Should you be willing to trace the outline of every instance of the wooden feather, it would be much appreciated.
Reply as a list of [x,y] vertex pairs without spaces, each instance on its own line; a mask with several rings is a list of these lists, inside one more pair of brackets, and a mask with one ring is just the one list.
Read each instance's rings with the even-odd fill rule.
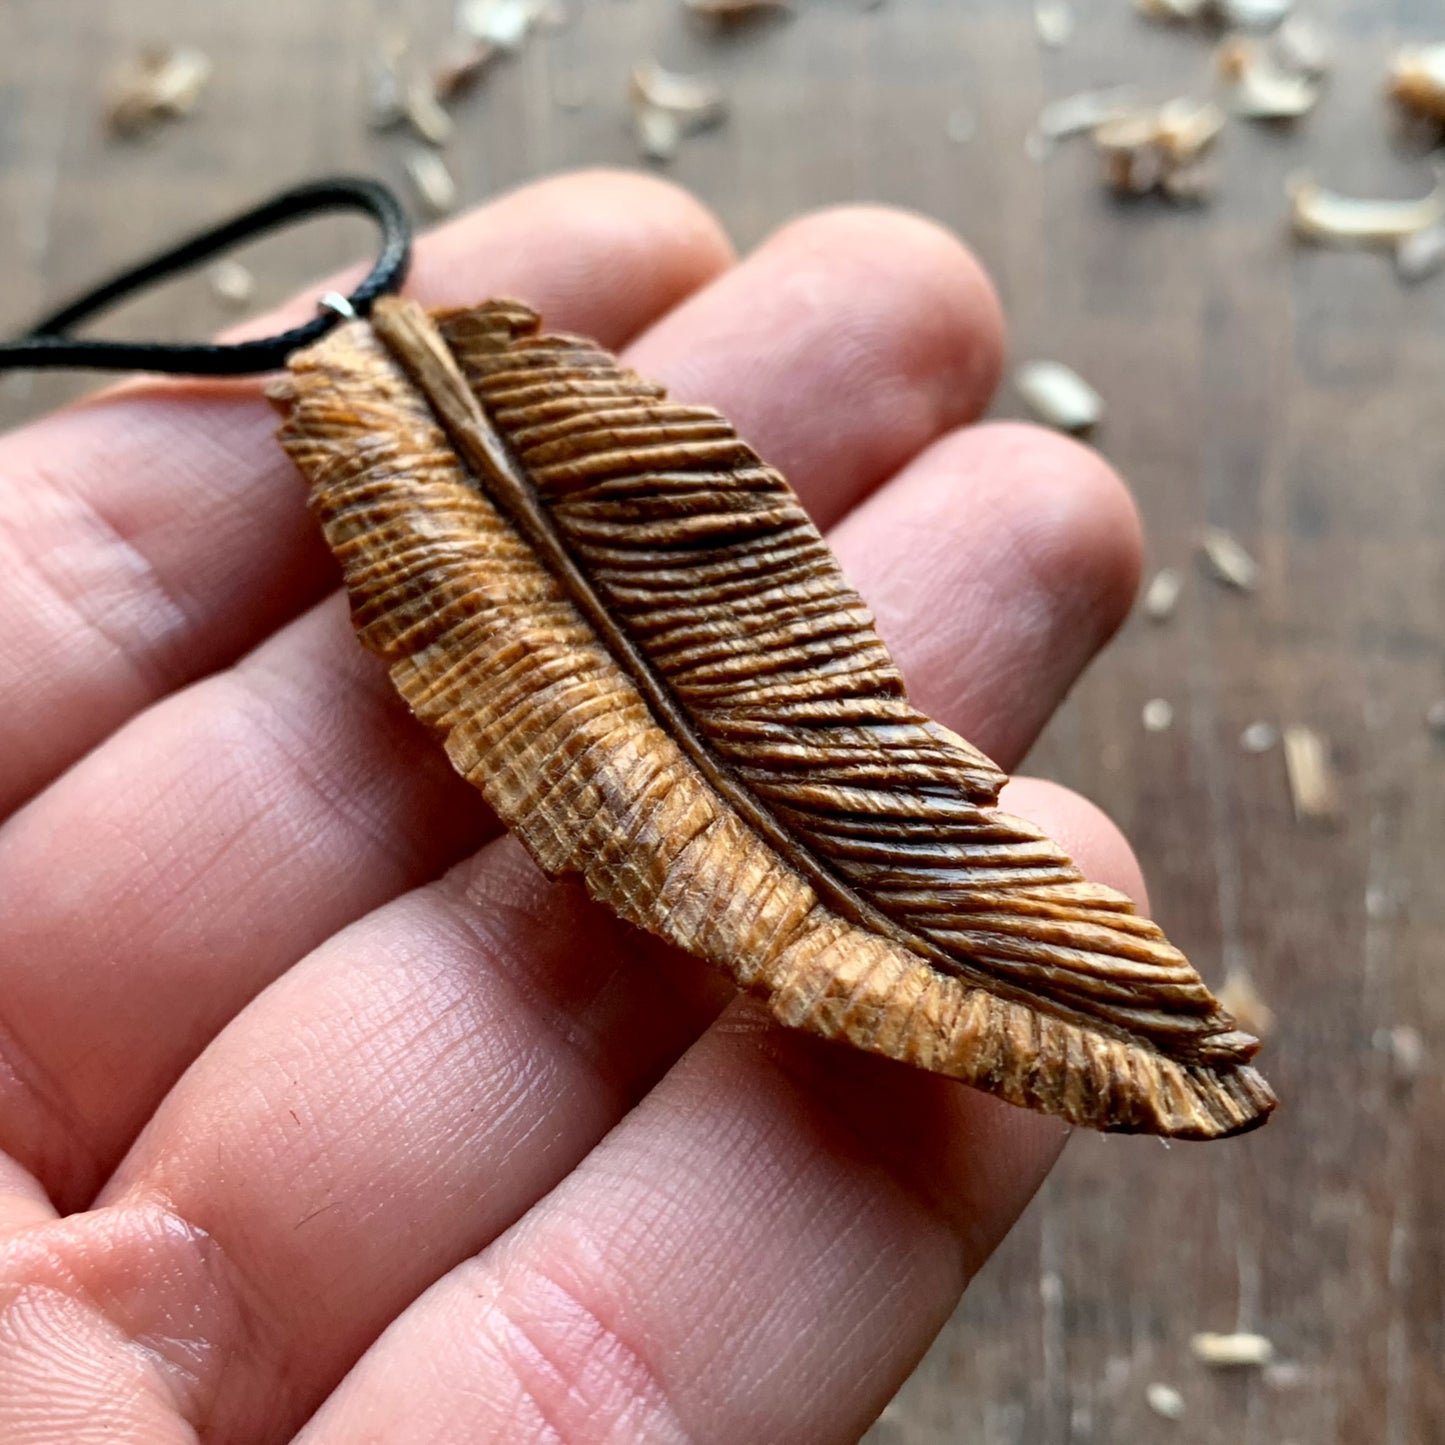
[[673,403],[587,340],[542,334],[536,314],[512,301],[431,316],[411,302],[383,299],[368,322],[351,322],[296,358],[277,398],[289,413],[281,439],[312,485],[312,503],[342,567],[360,639],[387,659],[400,693],[549,875],[580,874],[591,894],[626,919],[719,966],[766,1000],[781,1022],[920,1066],[1089,1127],[1207,1139],[1259,1125],[1276,1101],[1248,1062],[1258,1043],[1238,1030],[1185,959],[1125,896],[1085,880],[1057,844],[996,806],[1004,774],[974,747],[915,709],[866,609],[783,478],[761,461],[717,411]]

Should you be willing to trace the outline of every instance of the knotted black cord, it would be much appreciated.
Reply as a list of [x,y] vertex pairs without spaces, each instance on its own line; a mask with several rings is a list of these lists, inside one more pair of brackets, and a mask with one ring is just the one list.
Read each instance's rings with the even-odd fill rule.
[[[376,180],[338,176],[294,187],[123,272],[35,324],[25,336],[0,344],[0,370],[75,368],[127,370],[218,376],[255,374],[280,369],[293,351],[313,343],[349,314],[365,315],[377,296],[400,289],[410,261],[412,226],[396,195]],[[381,229],[381,248],[375,264],[362,283],[306,324],[270,337],[232,344],[147,342],[73,339],[68,331],[123,299],[189,268],[248,239],[310,217],[336,211],[356,211],[372,217]]]

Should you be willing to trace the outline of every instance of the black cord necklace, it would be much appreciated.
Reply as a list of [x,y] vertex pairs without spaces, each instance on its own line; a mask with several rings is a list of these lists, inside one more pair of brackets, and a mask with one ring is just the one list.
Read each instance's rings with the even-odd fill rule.
[[[410,262],[412,225],[396,196],[380,182],[363,178],[333,177],[290,188],[240,214],[122,272],[36,323],[24,336],[0,344],[0,369],[59,369],[136,370],[211,376],[237,376],[280,369],[293,352],[314,342],[342,320],[366,315],[376,297],[400,289]],[[381,232],[381,245],[375,265],[347,297],[331,292],[320,301],[321,314],[303,325],[270,337],[232,344],[143,342],[76,339],[69,334],[74,327],[124,299],[254,237],[318,215],[340,211],[360,212],[374,219]]]

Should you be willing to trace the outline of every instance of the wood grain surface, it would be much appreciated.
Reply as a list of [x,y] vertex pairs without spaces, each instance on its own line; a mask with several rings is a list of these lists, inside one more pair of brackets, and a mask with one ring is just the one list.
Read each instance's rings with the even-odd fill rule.
[[[881,1445],[1177,1441],[1187,1445],[1425,1445],[1445,1439],[1445,972],[1445,746],[1424,728],[1425,708],[1445,691],[1445,406],[1445,280],[1405,290],[1378,256],[1295,250],[1281,224],[1285,176],[1306,165],[1342,189],[1405,195],[1429,184],[1425,160],[1392,140],[1381,83],[1394,45],[1445,31],[1434,0],[1317,0],[1307,8],[1334,34],[1338,62],[1324,106],[1295,132],[1230,127],[1217,203],[1199,212],[1108,200],[1085,147],[1065,147],[1044,165],[1024,158],[1023,139],[1040,103],[1087,85],[1133,79],[1161,99],[1208,83],[1208,41],[1138,21],[1125,0],[1074,0],[1079,31],[1062,51],[1042,50],[1024,0],[801,0],[795,19],[712,40],[667,0],[573,0],[574,22],[497,70],[464,106],[449,158],[468,200],[571,164],[635,162],[623,97],[628,69],[645,56],[717,74],[736,106],[727,126],[687,142],[670,172],[713,204],[744,246],[800,208],[861,198],[914,206],[958,228],[994,272],[1010,315],[1015,355],[1059,357],[1083,370],[1110,403],[1097,443],[1136,488],[1154,555],[1189,574],[1176,617],[1163,627],[1135,619],[1063,710],[1030,764],[1093,795],[1116,816],[1144,857],[1155,912],[1212,983],[1245,965],[1280,1022],[1262,1060],[1284,1103],[1267,1130],[1206,1148],[1081,1135],[872,1437]],[[435,40],[448,26],[445,0],[253,0],[236,7],[167,0],[11,0],[0,23],[0,325],[10,328],[115,265],[292,179],[338,168],[373,170],[403,184],[401,143],[363,129],[360,60],[390,17]],[[104,73],[139,42],[191,40],[213,53],[218,73],[198,115],[134,146],[109,142],[96,121]],[[1254,720],[1308,723],[1330,738],[1348,813],[1338,829],[1307,829],[1292,819],[1280,750],[1248,755],[1237,737]],[[266,301],[363,248],[362,225],[335,221],[248,252]],[[229,319],[197,279],[130,307],[112,329],[178,335],[207,331]],[[1192,555],[1200,528],[1232,528],[1261,561],[1260,589],[1245,597],[1207,582]],[[1286,1368],[1211,1373],[1189,1355],[1193,1332],[1239,1328],[1268,1334]],[[0,419],[13,422],[75,391],[72,379],[0,377]],[[1408,1079],[1386,1043],[1400,1025],[1419,1030],[1424,1064]],[[1151,1381],[1176,1387],[1186,1413],[1170,1423],[1145,1402]],[[1146,734],[1139,710],[1153,696],[1174,703],[1174,728]],[[948,115],[966,105],[979,121],[971,143],[949,140]]]

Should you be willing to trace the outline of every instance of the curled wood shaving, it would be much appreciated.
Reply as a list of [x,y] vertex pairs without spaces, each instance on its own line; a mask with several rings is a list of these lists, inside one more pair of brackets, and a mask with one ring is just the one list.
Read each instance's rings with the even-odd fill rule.
[[382,297],[370,313],[291,358],[283,442],[311,482],[311,504],[341,562],[361,640],[385,658],[398,690],[548,874],[577,876],[616,915],[726,971],[786,1024],[982,1086],[1011,1101],[1096,1126],[1204,1139],[1259,1124],[1274,1100],[1247,1062],[1257,1044],[1220,1011],[1199,976],[1122,894],[1090,883],[1037,828],[998,809],[1004,774],[979,751],[914,708],[869,615],[794,493],[715,410],[669,400],[595,342],[542,333],[539,317],[513,301],[430,315],[408,299]]
[[1272,750],[1279,742],[1279,731],[1271,722],[1261,720],[1250,723],[1242,730],[1239,740],[1239,748],[1246,753],[1258,755]]
[[1223,528],[1208,528],[1200,540],[1201,553],[1212,576],[1220,582],[1237,590],[1246,592],[1253,591],[1258,582],[1258,564],[1234,535]]
[[1376,1031],[1373,1040],[1376,1049],[1388,1056],[1395,1082],[1406,1088],[1412,1086],[1424,1071],[1427,1061],[1425,1042],[1419,1030],[1410,1025],[1397,1025],[1390,1028]]
[[1091,131],[1104,123],[1130,114],[1137,107],[1138,91],[1130,85],[1085,91],[1047,103],[1040,112],[1033,129],[1034,134],[1056,141]]
[[684,7],[693,14],[714,23],[729,24],[767,15],[786,15],[792,13],[793,8],[789,0],[683,0]]
[[1283,68],[1266,47],[1256,40],[1236,35],[1222,43],[1218,56],[1219,67],[1230,86],[1229,102],[1233,112],[1245,118],[1267,120],[1294,120],[1306,114],[1316,106],[1323,91],[1322,81],[1318,77]]
[[1100,125],[1093,130],[1094,143],[1103,160],[1107,184],[1122,194],[1142,195],[1157,189],[1180,199],[1198,199],[1208,188],[1209,173],[1205,168],[1206,159],[1221,134],[1227,118],[1213,102],[1195,102],[1182,97],[1155,109],[1134,111]]
[[1142,605],[1145,616],[1151,621],[1158,623],[1166,622],[1174,613],[1183,587],[1184,578],[1178,568],[1164,566],[1155,573],[1146,590]]
[[1209,1366],[1219,1368],[1263,1367],[1274,1359],[1275,1351],[1273,1344],[1269,1339],[1259,1334],[1244,1332],[1221,1334],[1205,1332],[1193,1335],[1190,1344],[1191,1351],[1198,1360]]
[[387,130],[401,123],[406,117],[405,90],[398,59],[390,54],[379,51],[368,56],[365,65],[365,102],[367,125],[375,131]]
[[455,208],[459,196],[454,178],[439,154],[434,150],[423,147],[414,147],[407,156],[405,163],[408,175],[420,201],[428,214],[435,217],[447,214]]
[[1141,715],[1142,724],[1146,731],[1152,733],[1161,733],[1167,731],[1172,727],[1174,719],[1174,707],[1164,698],[1152,698],[1144,704]]
[[500,47],[493,42],[458,33],[450,39],[433,68],[431,75],[431,88],[436,99],[443,102],[449,101],[463,94],[476,84],[500,53]]
[[1295,818],[1299,822],[1330,821],[1340,816],[1341,804],[1337,778],[1332,765],[1328,745],[1321,735],[1307,726],[1295,724],[1285,727],[1282,737],[1287,774]]
[[726,117],[727,107],[720,88],[708,78],[669,71],[654,61],[635,67],[630,80],[630,95],[637,138],[642,153],[649,158],[661,161],[671,160],[676,153],[684,136],[720,123]]
[[1221,25],[1231,29],[1266,31],[1274,29],[1284,22],[1293,8],[1293,0],[1211,0],[1210,9],[1213,16]]
[[1076,24],[1073,9],[1067,0],[1034,0],[1034,20],[1037,35],[1041,44],[1048,48],[1063,48],[1073,36]]
[[1287,184],[1293,231],[1303,239],[1342,245],[1391,245],[1445,222],[1445,185],[1438,184],[1430,194],[1417,200],[1384,200],[1351,198],[1324,188],[1307,176],[1297,176]]
[[1430,278],[1445,268],[1445,222],[1400,238],[1395,249],[1395,264],[1397,273],[1402,280],[1412,284]]
[[1209,0],[1135,0],[1136,9],[1147,18],[1173,23],[1185,23],[1200,19],[1206,12]]
[[245,307],[253,299],[256,287],[255,278],[248,268],[236,260],[228,258],[219,262],[211,268],[208,278],[212,294],[225,305],[237,309]]
[[[534,29],[549,18],[552,8],[548,0],[461,0],[456,11],[456,29],[458,33],[508,52],[520,50]],[[558,23],[554,15],[551,23]]]
[[211,76],[213,66],[208,56],[198,48],[187,46],[157,46],[144,48],[136,57],[122,66],[113,79],[106,111],[106,123],[115,134],[133,137],[164,120],[184,117],[195,109]]
[[1074,370],[1056,361],[1036,361],[1020,365],[1014,372],[1014,385],[1032,414],[1041,422],[1060,431],[1075,433],[1091,430],[1103,418],[1104,404],[1100,394]]
[[1248,971],[1240,967],[1230,969],[1219,994],[1220,1000],[1241,1026],[1261,1039],[1266,1039],[1273,1033],[1276,1021],[1273,1013],[1259,993]]
[[1153,1381],[1146,1389],[1146,1401],[1149,1407],[1157,1416],[1173,1421],[1181,1419],[1185,1413],[1185,1400],[1178,1390],[1166,1383]]
[[1445,697],[1431,704],[1426,713],[1425,720],[1427,728],[1437,736],[1445,738]]
[[1332,63],[1329,45],[1324,35],[1316,25],[1304,17],[1293,15],[1281,26],[1272,39],[1272,51],[1277,63],[1286,71],[1313,78],[1322,78],[1329,72]]
[[405,112],[408,122],[419,137],[431,145],[440,148],[448,142],[453,132],[453,121],[439,101],[430,78],[416,77],[406,87]]
[[1398,53],[1392,65],[1389,91],[1398,102],[1418,115],[1445,124],[1445,43],[1426,46],[1408,48]]

